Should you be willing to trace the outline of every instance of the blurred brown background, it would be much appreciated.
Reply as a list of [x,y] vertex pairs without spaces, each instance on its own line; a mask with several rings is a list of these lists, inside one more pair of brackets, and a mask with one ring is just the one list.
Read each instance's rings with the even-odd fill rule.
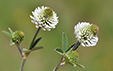
[[25,34],[25,38],[21,45],[21,48],[28,48],[35,32],[37,30],[34,25],[31,21],[30,17],[31,13],[36,7],[41,6],[46,6],[50,7],[58,14],[59,18],[59,23],[56,27],[56,28],[49,32],[47,31],[40,31],[38,37],[43,37],[41,41],[37,46],[42,46],[45,48],[44,49],[37,51],[31,53],[26,62],[25,66],[24,71],[52,71],[55,66],[57,65],[60,60],[61,56],[53,50],[57,47],[61,47],[62,45],[61,39],[62,37],[62,32],[64,32],[67,34],[69,46],[76,42],[76,39],[74,33],[74,26],[79,22],[84,22],[84,21],[92,23],[98,25],[100,29],[99,34],[98,33],[99,40],[98,44],[94,47],[87,48],[80,46],[78,49],[79,55],[79,59],[78,63],[79,63],[83,64],[86,68],[87,69],[83,69],[79,67],[74,67],[70,65],[67,65],[62,67],[57,71],[113,71],[113,23],[113,0],[0,0],[0,41],[0,71],[19,71],[21,61],[21,57],[15,45],[14,46],[10,46],[10,41],[9,37],[8,37],[2,33],[2,30],[7,30],[8,32],[8,27],[9,27],[14,31],[18,30],[22,30]]

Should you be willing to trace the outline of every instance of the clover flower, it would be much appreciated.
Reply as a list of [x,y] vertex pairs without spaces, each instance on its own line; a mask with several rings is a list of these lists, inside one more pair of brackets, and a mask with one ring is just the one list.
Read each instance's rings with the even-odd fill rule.
[[54,27],[56,26],[58,22],[58,18],[57,15],[51,8],[42,6],[43,7],[39,7],[37,8],[33,11],[32,12],[33,16],[30,15],[31,19],[32,18],[31,22],[35,24],[36,24],[36,28],[42,27],[41,28],[45,31],[46,30],[50,31],[52,28],[56,28]]
[[91,24],[86,22],[81,22],[80,24],[80,22],[73,28],[75,29],[74,34],[75,34],[77,39],[81,44],[81,45],[85,47],[94,46],[97,44],[99,38],[97,36],[98,30],[99,32],[99,27],[96,25]]

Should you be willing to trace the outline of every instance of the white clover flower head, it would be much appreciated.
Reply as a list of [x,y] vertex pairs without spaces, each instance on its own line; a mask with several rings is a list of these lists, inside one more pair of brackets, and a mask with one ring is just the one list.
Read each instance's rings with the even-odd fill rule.
[[74,30],[74,34],[75,34],[78,41],[82,43],[80,44],[85,47],[94,46],[97,44],[99,38],[97,36],[98,30],[99,32],[99,27],[95,25],[91,24],[87,22],[80,22],[82,23],[79,22],[74,28],[75,32]]
[[35,24],[36,24],[36,28],[42,27],[41,28],[45,31],[46,30],[50,31],[52,28],[56,28],[54,27],[56,26],[58,22],[58,18],[57,15],[51,8],[42,6],[43,7],[39,7],[37,8],[33,11],[32,12],[33,16],[30,15],[31,19],[32,18],[31,22]]

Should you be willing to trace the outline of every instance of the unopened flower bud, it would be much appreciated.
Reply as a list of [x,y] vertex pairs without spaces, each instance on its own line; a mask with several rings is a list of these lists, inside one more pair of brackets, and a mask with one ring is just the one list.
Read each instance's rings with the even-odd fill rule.
[[79,53],[76,51],[68,51],[70,52],[66,53],[66,61],[73,64],[74,63],[78,61],[78,59]]
[[15,31],[12,35],[12,41],[17,43],[21,43],[24,37],[24,33],[21,31]]

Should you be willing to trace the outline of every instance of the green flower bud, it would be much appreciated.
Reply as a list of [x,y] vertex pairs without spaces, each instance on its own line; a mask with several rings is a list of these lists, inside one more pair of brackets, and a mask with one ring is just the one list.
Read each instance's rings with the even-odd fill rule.
[[21,31],[15,31],[14,33],[13,31],[12,37],[12,41],[17,43],[21,43],[24,37],[24,33]]
[[65,57],[67,62],[68,62],[72,64],[78,61],[78,57],[79,53],[76,51],[69,51],[66,55]]

